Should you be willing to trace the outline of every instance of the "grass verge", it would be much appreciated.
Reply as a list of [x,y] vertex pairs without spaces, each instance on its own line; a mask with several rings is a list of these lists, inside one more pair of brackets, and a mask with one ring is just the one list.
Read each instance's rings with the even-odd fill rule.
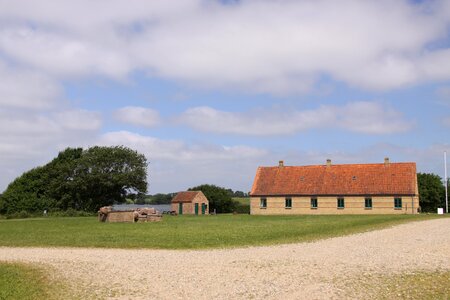
[[450,271],[438,271],[434,272],[418,271],[413,271],[397,274],[381,275],[383,274],[375,274],[352,279],[351,282],[347,282],[348,289],[346,297],[351,298],[380,299],[415,299],[419,300],[446,299],[450,299]]
[[0,220],[0,246],[85,247],[132,248],[177,249],[195,249],[270,245],[286,243],[303,242],[373,230],[412,221],[426,220],[437,218],[437,215],[371,215],[283,216],[218,215],[214,216],[189,216],[164,216],[162,222],[154,223],[99,223],[96,218],[91,217],[75,218],[51,218],[12,220]]
[[14,263],[0,263],[0,299],[19,299],[23,300],[32,299],[56,299],[56,293],[55,288],[50,286],[46,277],[44,271],[34,267],[22,264]]

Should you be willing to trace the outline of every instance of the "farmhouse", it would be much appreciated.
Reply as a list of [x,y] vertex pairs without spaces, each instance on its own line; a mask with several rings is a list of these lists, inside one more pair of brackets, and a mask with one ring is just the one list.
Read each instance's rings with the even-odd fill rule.
[[179,193],[171,200],[171,210],[176,212],[180,215],[185,214],[196,214],[194,215],[203,214],[208,214],[208,207],[209,203],[207,198],[205,196],[201,191],[184,191]]
[[299,166],[285,166],[282,160],[277,167],[258,167],[250,195],[250,213],[254,215],[275,214],[415,214],[419,212],[419,199],[417,182],[416,163],[390,163],[386,157],[384,163],[374,164],[348,164],[332,165],[329,159],[325,165]]

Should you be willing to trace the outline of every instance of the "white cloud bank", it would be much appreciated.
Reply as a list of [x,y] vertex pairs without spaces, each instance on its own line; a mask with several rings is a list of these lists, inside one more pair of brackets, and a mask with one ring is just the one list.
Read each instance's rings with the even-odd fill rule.
[[61,95],[62,91],[59,85],[55,81],[39,72],[8,67],[7,65],[0,60],[0,107],[17,108],[22,108],[34,110],[47,109],[53,106]]
[[325,128],[339,128],[350,131],[368,134],[386,134],[404,132],[412,128],[413,123],[404,119],[401,113],[390,108],[383,107],[381,104],[372,102],[351,102],[341,107],[332,105],[322,105],[316,109],[300,111],[282,110],[277,109],[271,110],[255,110],[244,113],[220,111],[209,107],[199,107],[188,109],[179,118],[180,122],[201,131],[219,133],[263,136],[270,135],[291,134],[312,129]]
[[104,133],[99,140],[100,145],[124,145],[136,150],[146,156],[149,162],[148,172],[150,189],[150,193],[161,192],[172,192],[189,188],[201,184],[208,183],[247,190],[253,172],[258,164],[265,161],[270,152],[266,150],[247,146],[227,146],[204,143],[189,143],[179,140],[165,140],[126,131]]
[[119,109],[114,112],[115,119],[121,122],[137,126],[148,127],[154,127],[161,123],[161,119],[158,111],[149,108],[132,106],[128,106]]
[[388,144],[375,144],[349,152],[335,151],[295,150],[285,153],[278,153],[273,150],[244,146],[236,146],[230,147],[207,144],[191,144],[178,140],[165,140],[126,131],[104,133],[100,138],[99,143],[103,145],[123,145],[133,148],[146,155],[149,162],[148,170],[150,193],[165,192],[174,192],[205,183],[214,184],[247,192],[250,190],[258,166],[276,166],[279,160],[285,160],[285,165],[302,165],[325,164],[326,159],[330,158],[334,164],[351,163],[382,163],[384,157],[389,156],[392,162],[401,162],[410,161],[417,162],[418,172],[433,172],[437,174],[442,174],[442,154],[444,150],[450,151],[450,144],[436,144],[423,149],[416,149]]
[[95,139],[102,124],[102,115],[96,112],[73,108],[63,97],[62,88],[55,80],[38,72],[27,69],[13,68],[0,61],[0,164],[2,172],[0,179],[0,193],[8,183],[23,172],[39,165],[46,163],[56,155],[58,151],[70,146],[79,146],[91,142]]
[[409,1],[310,0],[296,1],[241,1],[225,4],[219,1],[183,0],[129,2],[104,0],[94,2],[86,0],[74,1],[40,1],[38,6],[33,0],[18,0],[11,2],[0,2],[0,51],[11,60],[62,77],[99,75],[122,79],[135,70],[144,70],[150,74],[208,88],[233,88],[251,91],[281,94],[310,90],[324,76],[358,87],[379,90],[391,89],[427,81],[450,79],[450,48],[432,46],[449,37],[447,30],[450,23],[450,2],[444,0],[426,1],[420,5]]

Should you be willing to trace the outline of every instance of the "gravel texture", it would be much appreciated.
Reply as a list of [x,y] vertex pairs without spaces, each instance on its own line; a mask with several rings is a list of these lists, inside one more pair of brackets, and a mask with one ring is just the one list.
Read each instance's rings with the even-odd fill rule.
[[[299,299],[326,299],[359,298],[365,294],[363,290],[365,285],[370,289],[371,279],[378,276],[416,272],[450,271],[450,218],[409,223],[386,229],[306,243],[261,247],[209,250],[134,250],[79,248],[18,248],[0,247],[0,261],[17,261],[36,264],[48,269],[54,278],[66,282],[69,288],[67,294],[73,297],[128,299],[234,299],[238,298]],[[352,282],[359,282],[357,287]]]

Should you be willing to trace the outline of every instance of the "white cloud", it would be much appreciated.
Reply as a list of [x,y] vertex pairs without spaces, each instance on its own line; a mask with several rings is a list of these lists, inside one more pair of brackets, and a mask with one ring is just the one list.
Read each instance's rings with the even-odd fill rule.
[[285,160],[285,165],[304,165],[325,164],[326,159],[330,158],[334,164],[358,163],[382,163],[385,156],[390,157],[392,162],[417,162],[418,172],[432,172],[438,174],[442,174],[442,154],[444,150],[450,151],[450,144],[437,144],[421,149],[412,148],[389,144],[376,144],[350,151],[325,151],[293,149],[279,153],[273,150],[242,146],[229,147],[206,144],[190,144],[177,140],[163,140],[126,131],[106,133],[100,137],[100,145],[123,145],[136,149],[141,153],[145,154],[149,162],[148,172],[150,188],[149,193],[166,192],[174,192],[205,183],[215,184],[236,190],[249,191],[258,166],[276,166],[279,160]]
[[119,109],[114,112],[114,117],[121,122],[144,127],[153,127],[161,123],[161,119],[158,111],[148,108],[131,106],[127,106]]
[[164,77],[207,88],[232,88],[267,93],[282,94],[307,91],[315,86],[323,75],[349,85],[370,89],[385,90],[423,82],[450,78],[449,48],[432,49],[428,46],[448,37],[447,28],[450,21],[448,1],[434,1],[416,5],[410,1],[368,1],[348,0],[338,1],[239,1],[232,4],[224,4],[219,1],[177,0],[159,2],[151,1],[133,1],[133,5],[120,1],[40,1],[39,9],[31,0],[20,0],[13,3],[0,3],[0,49],[9,59],[60,76],[81,76],[102,75],[121,80],[133,71],[142,70],[154,76]]
[[106,133],[100,137],[99,143],[103,145],[125,145],[146,155],[149,162],[148,172],[150,189],[150,193],[161,192],[172,192],[186,189],[193,186],[206,183],[215,184],[222,186],[239,188],[248,191],[257,165],[265,160],[269,153],[267,150],[245,146],[227,146],[195,143],[189,144],[179,140],[163,140],[126,131]]
[[179,140],[163,140],[126,131],[120,131],[116,132],[110,132],[101,136],[100,140],[100,144],[109,145],[125,145],[137,150],[146,155],[149,160],[156,159],[164,159],[185,162],[201,162],[221,160],[229,160],[242,159],[264,155],[266,151],[251,147],[243,146],[220,146],[208,144],[195,144],[191,145]]
[[55,113],[55,120],[63,129],[68,130],[93,131],[100,129],[102,123],[100,114],[96,112],[78,109],[62,111]]
[[357,132],[369,134],[385,134],[406,132],[413,127],[414,123],[404,119],[403,114],[389,107],[384,107],[380,104],[372,102],[354,102],[348,104],[341,108],[336,108],[336,113],[338,116],[338,121],[333,125],[337,127],[341,127],[347,130]]
[[407,131],[412,127],[412,123],[403,119],[402,114],[390,108],[383,107],[381,104],[372,102],[351,102],[342,107],[331,105],[322,105],[316,109],[300,111],[274,109],[270,110],[255,110],[244,113],[219,111],[210,107],[199,107],[188,109],[179,118],[180,122],[198,130],[210,132],[261,136],[270,135],[291,134],[312,129],[323,128],[341,128],[350,131],[371,134],[387,134]]
[[[37,69],[43,70],[56,76],[74,76],[95,75],[99,74],[114,78],[121,79],[132,69],[126,53],[118,52],[114,50],[114,45],[104,45],[85,40],[83,38],[67,37],[58,32],[49,32],[20,27],[18,28],[10,28],[0,31],[0,43],[1,47],[5,53],[19,61]],[[108,46],[112,48],[107,49]]]
[[44,75],[35,71],[23,70],[6,66],[3,62],[0,61],[0,107],[20,108],[31,109],[47,109],[53,106],[61,94],[61,88],[55,81]]
[[101,116],[94,112],[78,110],[72,110],[49,112],[42,111],[4,110],[0,110],[0,165],[3,171],[0,181],[0,192],[6,185],[23,172],[32,168],[46,163],[56,156],[57,152],[67,147],[77,147],[93,143],[96,139],[101,121]]

